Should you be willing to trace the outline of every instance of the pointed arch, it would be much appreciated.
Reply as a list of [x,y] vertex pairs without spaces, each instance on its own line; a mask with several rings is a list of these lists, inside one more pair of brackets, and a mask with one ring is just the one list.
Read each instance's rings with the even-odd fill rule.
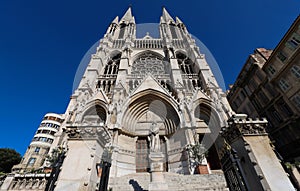
[[108,108],[106,107],[107,103],[103,100],[95,99],[97,100],[93,100],[86,104],[86,105],[82,113],[81,120],[81,122],[94,123],[101,124],[99,123],[105,124],[107,120],[107,118]]
[[201,99],[197,99],[194,103],[194,115],[196,122],[196,126],[202,122],[206,122],[205,123],[209,129],[209,133],[203,134],[202,135],[202,143],[206,148],[210,148],[210,146],[215,143],[214,142],[218,136],[222,125],[222,119],[214,106],[212,101],[204,98],[199,98]]
[[178,66],[181,70],[183,74],[195,74],[195,64],[184,52],[180,51],[176,51],[176,56],[178,64]]
[[212,120],[217,123],[221,124],[220,122],[220,118],[218,113],[214,107],[212,101],[208,99],[204,98],[199,98],[201,99],[197,99],[194,103],[194,117],[199,119],[203,119],[206,123],[209,123],[211,119]]
[[178,50],[175,51],[175,55],[180,54],[187,55],[187,54],[186,50],[182,49]]
[[176,103],[170,101],[170,96],[166,95],[161,92],[154,90],[149,89],[138,93],[131,97],[125,105],[124,107],[125,111],[122,117],[122,131],[136,136],[148,136],[149,132],[150,125],[154,122],[158,124],[160,128],[160,135],[165,135],[167,136],[173,134],[179,127],[180,123],[180,119]]
[[106,65],[105,65],[103,74],[106,75],[114,75],[118,73],[119,66],[121,57],[121,52],[119,51],[115,51],[111,52],[111,53]]

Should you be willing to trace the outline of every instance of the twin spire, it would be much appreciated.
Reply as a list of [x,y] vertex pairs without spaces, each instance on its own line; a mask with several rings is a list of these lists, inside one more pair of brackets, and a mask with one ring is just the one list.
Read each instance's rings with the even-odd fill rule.
[[[116,24],[127,23],[125,24],[131,23],[135,23],[135,19],[133,15],[132,17],[132,12],[131,7],[129,7],[126,12],[123,16],[119,22],[119,17],[117,16],[116,15],[115,19],[111,22]],[[163,6],[162,15],[160,19],[160,23],[164,23],[168,24],[170,23],[183,24],[183,23],[177,16],[176,19],[176,23],[174,20],[170,15],[167,10]]]
[[121,24],[122,22],[129,23],[135,23],[134,15],[133,17],[132,14],[131,8],[130,6],[120,21]]

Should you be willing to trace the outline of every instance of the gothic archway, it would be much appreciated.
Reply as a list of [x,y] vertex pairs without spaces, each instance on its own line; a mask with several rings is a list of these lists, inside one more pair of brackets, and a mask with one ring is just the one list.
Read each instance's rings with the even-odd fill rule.
[[107,117],[107,112],[105,107],[103,106],[102,106],[101,102],[96,100],[90,103],[87,108],[84,112],[82,116],[82,123],[84,123],[96,125],[103,125],[106,123]]
[[167,137],[172,136],[179,127],[180,123],[180,119],[176,109],[167,97],[168,96],[161,93],[153,90],[147,90],[137,94],[133,96],[122,118],[122,127],[121,132],[130,136],[136,137],[135,152],[135,156],[136,172],[145,172],[149,171],[150,166],[148,157],[150,152],[150,140],[151,126],[155,123],[159,129],[160,151],[165,155],[163,165],[164,171],[168,171],[168,155],[167,157],[168,147],[166,141]]
[[174,133],[179,126],[180,122],[179,116],[176,110],[171,104],[168,100],[160,96],[162,93],[152,90],[148,90],[147,92],[139,93],[143,96],[136,95],[136,98],[132,100],[129,104],[127,109],[124,113],[122,121],[122,131],[134,135],[141,136],[145,136],[149,134],[149,126],[155,121],[160,128],[160,135],[164,136],[168,136]]

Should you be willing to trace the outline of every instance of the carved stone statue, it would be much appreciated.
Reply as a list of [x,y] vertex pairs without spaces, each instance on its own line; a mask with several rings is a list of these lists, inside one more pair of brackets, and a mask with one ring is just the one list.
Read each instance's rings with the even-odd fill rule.
[[160,145],[159,132],[159,128],[155,122],[153,122],[150,128],[150,136],[149,134],[148,139],[150,143],[150,151],[153,152],[160,152]]

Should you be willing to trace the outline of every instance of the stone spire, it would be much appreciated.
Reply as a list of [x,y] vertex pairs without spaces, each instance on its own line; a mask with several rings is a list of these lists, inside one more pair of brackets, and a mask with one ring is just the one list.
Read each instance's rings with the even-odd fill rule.
[[169,21],[174,22],[173,18],[172,18],[165,8],[164,6],[163,8],[163,12],[161,18],[161,23],[168,23],[171,22]]
[[106,34],[110,34],[114,33],[114,32],[116,29],[119,22],[119,18],[120,17],[116,16],[109,26],[106,32]]
[[128,23],[135,23],[135,20],[133,16],[132,15],[131,7],[130,6],[120,21],[121,24],[123,22]]
[[114,20],[113,19],[112,23],[117,24],[119,23],[119,17],[117,15]]
[[176,24],[184,24],[180,19],[176,16]]

